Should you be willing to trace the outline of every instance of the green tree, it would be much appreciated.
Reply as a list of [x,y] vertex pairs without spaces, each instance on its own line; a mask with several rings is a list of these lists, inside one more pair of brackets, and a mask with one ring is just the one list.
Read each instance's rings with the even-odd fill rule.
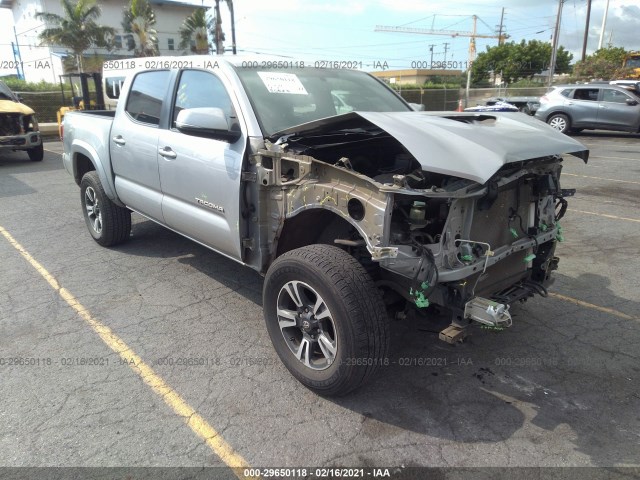
[[[491,76],[492,72],[496,75],[501,75],[504,80],[510,83],[522,78],[531,78],[536,74],[548,69],[551,59],[552,49],[549,43],[533,40],[527,41],[523,40],[519,43],[509,42],[493,47],[487,47],[486,52],[479,53],[472,66],[472,82],[476,83],[488,80]],[[555,73],[567,73],[571,71],[570,61],[574,56],[560,46],[557,53]]]
[[[213,21],[206,18],[206,10],[203,8],[197,8],[192,14],[187,17],[179,31],[181,37],[181,41],[179,48],[184,49],[188,49],[192,52],[198,54],[208,54],[209,50],[208,31],[212,29],[213,25]],[[192,40],[194,44],[192,47]]]
[[609,47],[598,50],[591,55],[587,56],[584,61],[578,61],[574,67],[574,76],[583,79],[613,79],[624,75],[623,62],[627,51],[622,47]]
[[157,32],[154,27],[156,22],[155,13],[150,3],[146,0],[132,0],[128,7],[124,8],[122,26],[125,32],[136,36],[138,40],[137,45],[129,43],[129,50],[134,50],[134,54],[138,57],[142,57],[158,55],[158,45]]
[[39,35],[40,42],[45,45],[66,47],[72,51],[75,59],[75,66],[81,73],[83,70],[83,53],[92,46],[110,49],[113,36],[116,32],[113,28],[100,25],[96,23],[102,12],[93,0],[79,0],[75,3],[71,0],[61,0],[64,16],[45,12],[36,12],[36,18],[42,19],[47,26]]

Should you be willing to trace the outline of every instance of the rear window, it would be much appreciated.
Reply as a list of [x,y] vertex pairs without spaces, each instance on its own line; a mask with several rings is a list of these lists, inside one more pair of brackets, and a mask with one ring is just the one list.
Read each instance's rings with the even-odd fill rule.
[[560,94],[563,96],[569,98],[571,97],[571,93],[573,92],[573,88],[567,88],[562,90],[561,89]]
[[162,102],[166,94],[169,82],[170,72],[167,70],[163,71],[152,71],[139,73],[134,80],[127,100],[127,104],[125,110],[134,120],[152,125],[159,125]]

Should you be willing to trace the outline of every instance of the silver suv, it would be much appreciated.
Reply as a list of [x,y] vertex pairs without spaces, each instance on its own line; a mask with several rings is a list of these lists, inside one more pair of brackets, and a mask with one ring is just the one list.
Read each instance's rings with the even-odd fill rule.
[[584,84],[582,85],[564,85],[556,86],[549,92],[540,98],[540,108],[535,112],[535,117],[547,123],[554,128],[564,133],[576,133],[584,129],[597,129],[633,132],[640,132],[640,97],[629,89],[608,84]]

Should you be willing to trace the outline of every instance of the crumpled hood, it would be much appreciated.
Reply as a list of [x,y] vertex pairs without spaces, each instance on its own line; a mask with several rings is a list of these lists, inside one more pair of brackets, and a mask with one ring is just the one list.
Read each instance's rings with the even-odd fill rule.
[[525,114],[506,112],[477,113],[459,112],[351,112],[346,114],[314,121],[278,132],[272,139],[291,134],[301,138],[307,135],[320,135],[345,129],[378,127],[400,142],[416,159],[425,171],[457,176],[483,184],[507,163],[554,155],[572,154],[587,162],[589,151],[583,144],[555,130],[541,121]]
[[21,103],[15,102],[8,100],[0,100],[0,113],[18,113],[26,115],[31,115],[35,113],[32,109],[25,105]]

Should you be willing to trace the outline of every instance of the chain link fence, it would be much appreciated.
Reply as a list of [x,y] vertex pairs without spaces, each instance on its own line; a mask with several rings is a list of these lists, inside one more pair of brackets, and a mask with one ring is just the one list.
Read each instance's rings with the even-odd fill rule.
[[[465,89],[449,89],[443,88],[441,89],[411,89],[398,91],[405,100],[412,103],[423,104],[426,111],[453,111],[457,109],[459,100],[462,100],[464,106]],[[56,113],[60,107],[64,105],[68,106],[72,105],[72,99],[69,92],[65,92],[64,101],[60,90],[44,92],[15,92],[22,96],[25,104],[35,110],[40,123],[57,122]],[[529,88],[509,88],[505,89],[487,88],[470,89],[469,106],[482,105],[491,97],[523,96],[541,97],[547,91],[547,87],[533,87]],[[95,92],[91,92],[92,100],[95,100]]]

